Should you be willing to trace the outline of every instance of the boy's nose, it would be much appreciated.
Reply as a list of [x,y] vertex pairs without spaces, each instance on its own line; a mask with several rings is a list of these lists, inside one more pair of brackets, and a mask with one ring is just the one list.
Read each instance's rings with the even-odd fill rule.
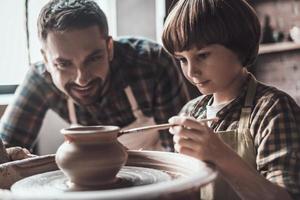
[[189,62],[188,69],[187,73],[188,77],[192,78],[199,77],[202,73],[200,67],[201,66],[195,65],[197,64],[191,62],[190,64]]

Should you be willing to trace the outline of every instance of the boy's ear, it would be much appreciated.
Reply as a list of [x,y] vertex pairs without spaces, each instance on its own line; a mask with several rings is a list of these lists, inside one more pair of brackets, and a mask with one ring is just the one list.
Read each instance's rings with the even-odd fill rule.
[[108,55],[109,61],[112,61],[114,54],[114,43],[112,37],[109,37],[107,40],[107,45]]

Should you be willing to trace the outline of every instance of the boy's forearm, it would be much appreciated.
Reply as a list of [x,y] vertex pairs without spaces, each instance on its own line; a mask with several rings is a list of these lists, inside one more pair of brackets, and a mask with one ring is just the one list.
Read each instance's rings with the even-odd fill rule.
[[280,200],[284,199],[287,200],[291,199],[289,193],[283,188],[279,186],[272,183],[259,174],[256,170],[252,168],[236,154],[231,154],[226,160],[224,159],[223,163],[219,163],[219,169],[220,173],[225,180],[230,184],[233,189],[240,197],[240,198],[245,200],[249,199],[254,200],[258,200],[262,199],[266,200],[270,199],[275,200],[277,199]]

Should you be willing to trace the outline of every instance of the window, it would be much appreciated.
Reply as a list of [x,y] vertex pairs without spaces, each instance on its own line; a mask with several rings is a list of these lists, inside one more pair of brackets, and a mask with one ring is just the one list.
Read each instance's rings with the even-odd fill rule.
[[0,4],[0,11],[1,15],[0,22],[2,30],[1,29],[0,42],[1,46],[0,51],[0,85],[14,85],[19,83],[23,78],[26,71],[26,67],[28,62],[26,46],[26,35],[24,27],[24,20],[25,12],[24,8],[26,3],[21,4],[19,0],[2,0]]
[[[0,11],[1,15],[0,22],[2,28],[0,38],[0,42],[1,46],[0,51],[0,93],[11,93],[15,90],[16,86],[21,83],[25,75],[29,65],[29,59],[27,49],[27,44],[25,22],[25,15],[26,11],[25,6],[25,1],[15,0],[1,0],[0,5]],[[40,52],[40,44],[37,35],[36,21],[40,10],[44,4],[48,2],[48,0],[28,0],[28,17],[30,57],[32,63],[42,59]],[[116,0],[96,0],[107,16],[109,24],[110,32],[113,36],[116,36],[116,11],[115,6]]]

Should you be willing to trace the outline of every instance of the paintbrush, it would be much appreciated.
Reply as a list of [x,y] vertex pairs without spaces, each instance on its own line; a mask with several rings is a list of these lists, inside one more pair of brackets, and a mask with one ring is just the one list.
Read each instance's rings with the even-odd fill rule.
[[[173,126],[176,126],[176,124],[166,123],[162,124],[160,124],[154,125],[146,126],[135,128],[122,130],[119,132],[119,136],[124,134],[128,134],[135,133],[143,132],[151,130],[155,131],[167,129]],[[202,119],[196,121],[203,122],[215,121],[219,118],[210,118],[208,119]]]

